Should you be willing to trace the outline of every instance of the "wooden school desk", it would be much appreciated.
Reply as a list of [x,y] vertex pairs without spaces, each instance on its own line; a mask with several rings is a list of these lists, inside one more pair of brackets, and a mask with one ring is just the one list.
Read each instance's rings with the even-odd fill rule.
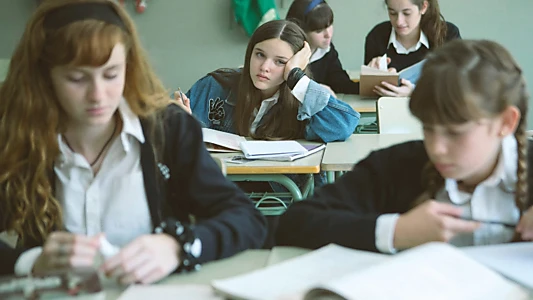
[[375,150],[411,140],[417,140],[422,139],[422,134],[354,134],[345,141],[343,142],[338,142],[328,143],[324,154],[321,166],[321,170],[326,171],[327,175],[327,182],[330,183],[334,182],[336,173],[338,177],[344,172],[351,170],[355,164],[367,156],[371,152]]
[[351,106],[352,108],[362,114],[370,114],[375,116],[377,109],[376,104],[378,99],[361,99],[360,95],[337,94],[337,98]]
[[[298,201],[303,199],[309,195],[314,190],[314,179],[312,175],[320,172],[320,167],[324,150],[322,150],[309,156],[290,162],[273,161],[259,160],[247,161],[241,164],[231,163],[225,160],[236,155],[242,155],[242,153],[212,153],[212,157],[220,159],[225,162],[227,177],[234,182],[245,181],[276,182],[287,188],[293,201]],[[278,193],[253,193],[249,196],[255,201],[258,208],[266,215],[278,215],[284,212],[287,207],[286,201],[281,200],[282,195]],[[289,178],[286,174],[308,174],[308,178],[305,185],[301,190],[293,180]],[[274,203],[280,204],[275,206],[265,206],[261,204]],[[302,143],[312,143],[305,141],[299,141]]]

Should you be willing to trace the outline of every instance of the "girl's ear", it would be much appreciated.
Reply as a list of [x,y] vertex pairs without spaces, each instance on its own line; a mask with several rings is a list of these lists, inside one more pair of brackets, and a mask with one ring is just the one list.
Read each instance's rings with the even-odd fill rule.
[[516,106],[508,106],[501,114],[500,116],[502,121],[500,131],[500,135],[505,136],[514,133],[518,125],[521,118],[521,114],[519,110]]
[[427,11],[428,9],[430,4],[429,3],[428,1],[424,1],[420,10],[420,12],[423,16]]

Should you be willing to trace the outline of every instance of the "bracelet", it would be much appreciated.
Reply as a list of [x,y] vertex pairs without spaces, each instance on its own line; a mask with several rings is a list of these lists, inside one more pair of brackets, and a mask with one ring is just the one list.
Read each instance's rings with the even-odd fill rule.
[[288,86],[292,91],[300,79],[304,76],[305,76],[305,72],[300,68],[296,67],[290,71],[288,76],[287,79],[287,84]]
[[181,261],[176,271],[176,272],[180,273],[200,270],[201,266],[197,257],[192,252],[192,245],[197,239],[194,233],[193,226],[188,224],[184,224],[173,218],[169,218],[162,222],[161,222],[159,226],[155,228],[154,233],[164,233],[168,234],[176,239],[180,246],[179,255]]

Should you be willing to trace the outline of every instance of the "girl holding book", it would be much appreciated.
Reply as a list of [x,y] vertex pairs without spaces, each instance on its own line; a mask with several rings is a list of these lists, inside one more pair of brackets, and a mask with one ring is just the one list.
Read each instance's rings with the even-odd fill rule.
[[[0,138],[4,144],[0,152],[0,232],[14,232],[19,238],[15,249],[0,242],[0,274],[23,274],[93,266],[98,251],[111,253],[102,266],[104,272],[125,284],[154,282],[172,273],[197,269],[200,263],[230,256],[242,250],[262,246],[266,233],[265,220],[244,193],[227,180],[205,149],[202,139],[200,124],[171,101],[148,63],[132,20],[120,6],[109,0],[47,0],[41,4],[31,18],[11,60],[11,65],[0,90]],[[121,248],[116,255],[106,250],[110,243]],[[193,215],[196,223],[188,222]]]
[[332,42],[334,14],[331,8],[325,0],[294,0],[287,13],[286,19],[296,22],[305,31],[312,53],[309,65],[309,69],[314,80],[338,93],[351,94],[359,94],[359,83],[352,81],[349,76],[343,68],[338,56],[338,54]]
[[[440,47],[448,41],[461,38],[459,30],[453,23],[446,22],[440,11],[438,0],[385,0],[390,20],[376,25],[368,34],[365,41],[365,48],[364,63],[372,67],[379,67],[378,63],[381,56],[387,55],[389,66],[399,71],[423,60],[426,55],[432,50]],[[408,96],[414,87],[412,83],[404,79],[401,86],[397,87],[386,82],[375,88],[377,93],[382,96]]]
[[361,115],[345,103],[335,98],[330,91],[307,76],[305,72],[307,68],[311,51],[304,32],[294,22],[283,20],[266,22],[256,30],[249,41],[244,60],[244,67],[240,69],[220,69],[212,72],[195,83],[183,99],[189,99],[192,112],[205,127],[260,139],[272,140],[287,139],[304,139],[328,142],[345,140],[353,133]]
[[518,239],[532,239],[533,213],[530,208],[533,202],[532,193],[528,193],[528,187],[533,186],[533,177],[527,175],[527,168],[533,164],[533,157],[526,154],[533,144],[526,139],[526,116],[529,97],[521,70],[508,51],[498,44],[490,41],[469,41],[455,40],[428,54],[421,78],[411,97],[410,110],[423,124],[425,140],[408,142],[373,152],[337,181],[316,191],[313,198],[293,204],[281,218],[277,234],[277,244],[314,248],[333,243],[359,249],[391,253],[433,241],[445,241],[459,246],[503,243]]

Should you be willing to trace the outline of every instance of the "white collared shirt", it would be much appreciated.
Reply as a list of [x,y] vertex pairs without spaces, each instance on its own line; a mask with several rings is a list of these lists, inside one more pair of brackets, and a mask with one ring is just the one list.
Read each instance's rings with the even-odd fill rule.
[[323,57],[330,51],[331,47],[332,46],[328,46],[326,49],[318,48],[313,52],[310,58],[309,63],[310,64],[321,59]]
[[[436,195],[436,201],[453,204],[463,209],[463,217],[483,221],[496,221],[514,224],[518,223],[520,214],[515,202],[515,187],[517,180],[516,172],[517,168],[517,143],[513,134],[503,138],[502,147],[496,168],[491,176],[476,186],[472,194],[458,190],[458,183],[452,179],[445,179],[445,186]],[[451,239],[450,243],[457,246],[465,246],[495,244],[509,242],[514,234],[514,230],[495,224],[483,224],[475,232],[460,234]],[[377,250],[386,253],[392,253],[396,252],[393,245],[395,227],[399,214],[384,214],[377,218],[375,234]]]
[[[59,134],[58,138],[60,154],[56,161],[54,168],[56,176],[56,196],[63,209],[64,225],[67,230],[72,233],[87,235],[94,235],[105,231],[107,240],[113,244],[120,247],[130,242],[139,235],[152,233],[152,224],[144,186],[142,168],[140,164],[140,144],[145,141],[139,118],[132,112],[124,98],[120,104],[118,110],[123,122],[123,127],[118,139],[113,141],[103,160],[101,168],[95,177],[88,161],[81,154],[75,153],[67,146]],[[42,247],[37,247],[24,252],[18,259],[15,265],[15,274],[28,274],[42,251]]]
[[[250,130],[251,134],[255,134],[255,132],[261,120],[268,111],[278,102],[279,94],[279,90],[271,97],[261,101],[261,105],[259,109],[255,109],[253,113],[255,117],[251,125]],[[291,92],[296,99],[301,103],[303,103],[308,87],[310,83],[310,79],[306,76],[303,76],[297,83],[294,88]]]
[[125,245],[140,235],[152,233],[152,224],[145,192],[142,168],[140,162],[140,146],[145,140],[139,118],[132,112],[124,99],[120,104],[118,110],[123,122],[123,127],[119,137],[112,142],[99,170],[95,177],[88,161],[81,154],[75,153],[66,145],[61,136],[58,136],[60,155],[55,164],[56,184],[56,197],[60,201],[64,214],[64,224],[67,231],[73,233],[91,236],[105,231],[107,240],[112,244],[120,247]]
[[405,48],[397,39],[396,34],[394,28],[392,28],[389,40],[388,45],[392,44],[395,48],[397,53],[400,54],[410,54],[408,53],[417,51],[423,44],[428,50],[429,48],[429,42],[427,37],[422,30],[421,32],[420,30],[420,36],[418,42],[413,46],[408,49]]

